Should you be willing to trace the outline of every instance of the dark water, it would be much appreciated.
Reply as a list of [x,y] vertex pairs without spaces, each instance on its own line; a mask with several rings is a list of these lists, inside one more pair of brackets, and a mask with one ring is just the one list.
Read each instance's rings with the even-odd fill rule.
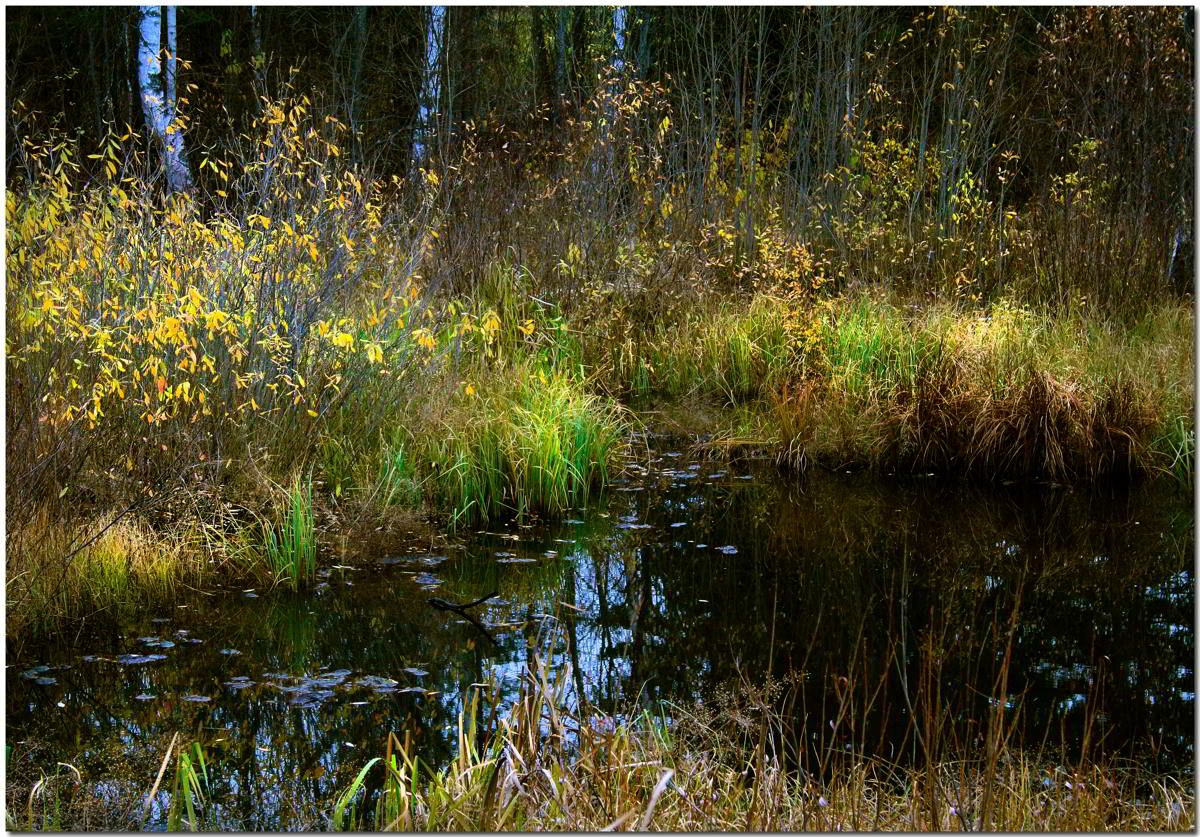
[[[198,597],[106,636],[83,638],[73,647],[46,648],[7,672],[7,731],[12,761],[23,768],[69,760],[115,799],[144,798],[172,733],[205,743],[214,791],[208,813],[212,826],[245,830],[323,827],[334,798],[368,759],[381,753],[388,731],[411,735],[421,758],[437,764],[451,756],[464,697],[482,682],[503,708],[536,654],[569,677],[569,699],[618,712],[670,702],[716,702],[732,683],[783,678],[795,739],[811,746],[913,759],[913,719],[929,705],[943,722],[943,739],[971,746],[997,711],[1014,730],[1013,743],[1127,756],[1156,769],[1180,768],[1193,758],[1193,513],[1189,497],[1165,484],[1109,495],[1049,488],[969,489],[934,478],[898,480],[822,472],[783,480],[766,463],[720,463],[655,452],[599,504],[552,525],[499,525],[453,537],[451,547],[363,556],[359,569],[334,569],[314,593],[232,591]],[[472,611],[480,627],[426,603],[429,595],[465,603],[496,590],[501,596]]]

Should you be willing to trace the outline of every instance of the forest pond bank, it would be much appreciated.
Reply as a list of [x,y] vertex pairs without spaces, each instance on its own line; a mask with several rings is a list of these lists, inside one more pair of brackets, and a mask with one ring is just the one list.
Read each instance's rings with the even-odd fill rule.
[[[969,488],[940,480],[811,471],[801,479],[783,478],[765,461],[714,462],[649,437],[647,457],[613,484],[604,501],[555,523],[499,524],[449,537],[448,544],[357,557],[328,571],[314,592],[232,590],[198,596],[125,625],[122,632],[35,650],[7,673],[9,776],[70,762],[102,792],[144,799],[172,734],[203,743],[210,764],[210,816],[220,827],[242,830],[325,827],[330,802],[383,747],[388,731],[410,736],[421,759],[438,765],[453,758],[464,697],[483,683],[502,709],[517,696],[522,671],[537,655],[552,672],[570,671],[567,702],[585,701],[619,717],[635,706],[671,716],[670,705],[720,704],[741,680],[758,687],[773,673],[812,759],[832,748],[910,762],[915,748],[909,711],[926,683],[937,683],[952,738],[967,745],[999,701],[1006,705],[1016,747],[1129,757],[1151,770],[1178,770],[1193,760],[1193,512],[1187,493],[1162,481],[1106,493],[1038,487]],[[462,604],[496,591],[499,596],[469,611],[478,625],[427,604],[431,595]],[[485,705],[479,720],[485,735],[498,714]],[[995,685],[1003,667],[1009,672],[1003,697]]]

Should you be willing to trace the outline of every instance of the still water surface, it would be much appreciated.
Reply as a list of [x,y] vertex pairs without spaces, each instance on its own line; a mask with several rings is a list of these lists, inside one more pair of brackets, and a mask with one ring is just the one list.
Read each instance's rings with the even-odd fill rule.
[[[309,593],[229,591],[195,598],[106,635],[36,652],[36,660],[7,672],[7,734],[13,757],[53,770],[55,761],[71,762],[117,796],[147,793],[170,735],[205,743],[214,785],[208,821],[241,830],[325,827],[332,800],[393,732],[410,734],[422,759],[437,764],[451,757],[464,696],[483,682],[502,705],[517,695],[523,671],[536,656],[570,678],[569,702],[585,701],[618,714],[642,707],[712,701],[733,683],[787,678],[796,738],[816,749],[849,748],[903,761],[912,757],[911,713],[929,692],[960,740],[970,741],[1000,704],[1024,745],[1121,754],[1162,770],[1193,759],[1193,513],[1189,496],[1162,484],[1114,494],[1046,488],[972,489],[933,478],[903,480],[823,472],[783,479],[764,462],[725,463],[693,458],[651,437],[650,455],[615,484],[603,503],[548,524],[500,524],[450,537],[447,545],[351,556]],[[467,603],[496,590],[501,595],[470,611],[478,625],[427,604],[428,596]],[[844,700],[855,722],[832,725]],[[1009,678],[1002,694],[996,684],[1007,653]]]

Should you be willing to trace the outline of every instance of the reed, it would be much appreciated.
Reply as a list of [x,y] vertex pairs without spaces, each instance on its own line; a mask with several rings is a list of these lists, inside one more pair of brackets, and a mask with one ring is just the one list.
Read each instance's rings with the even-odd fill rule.
[[595,492],[603,490],[608,470],[628,422],[621,411],[590,394],[569,374],[527,365],[504,377],[495,376],[480,382],[478,391],[461,395],[450,412],[444,416],[442,428],[418,439],[432,464],[437,502],[451,511],[451,523],[489,519],[501,514],[523,515],[533,512],[555,515],[574,505],[584,505]]
[[309,582],[316,575],[316,541],[313,511],[312,477],[305,480],[295,479],[286,496],[284,517],[278,525],[263,524],[263,548],[268,566],[276,582],[285,582],[294,589]]
[[[670,712],[641,711],[623,721],[591,710],[584,715],[565,708],[563,698],[568,678],[537,663],[526,672],[520,695],[489,737],[479,729],[480,691],[467,698],[459,718],[457,758],[439,770],[418,761],[409,742],[388,734],[383,755],[369,761],[333,805],[335,828],[416,831],[580,831],[653,829],[670,831],[799,830],[1087,830],[1188,830],[1195,824],[1194,789],[1168,776],[1155,776],[1115,762],[1073,764],[1030,755],[999,740],[993,759],[950,745],[935,763],[907,769],[872,758],[849,755],[808,770],[788,766],[765,744],[771,735],[788,728],[789,720],[760,697],[751,700],[747,724],[671,706]],[[386,772],[373,806],[363,791],[370,771]]]

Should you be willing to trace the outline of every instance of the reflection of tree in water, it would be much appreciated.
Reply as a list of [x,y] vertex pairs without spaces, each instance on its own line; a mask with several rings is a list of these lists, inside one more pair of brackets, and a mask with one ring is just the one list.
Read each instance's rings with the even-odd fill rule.
[[[1163,729],[1176,759],[1189,753],[1191,518],[1168,519],[1181,504],[1143,493],[1115,500],[1064,492],[972,492],[919,483],[875,484],[814,477],[806,492],[786,497],[772,484],[734,490],[694,488],[666,503],[642,495],[633,515],[652,527],[614,540],[607,555],[592,553],[581,569],[597,617],[579,630],[579,646],[592,651],[588,675],[614,707],[638,692],[676,700],[705,696],[747,671],[751,680],[797,667],[808,675],[796,706],[822,721],[837,714],[836,678],[856,674],[861,686],[879,686],[872,730],[857,729],[857,742],[888,749],[911,737],[902,699],[906,687],[912,702],[925,664],[937,663],[939,711],[961,720],[960,739],[979,729],[1003,663],[1008,620],[1020,603],[1007,693],[1020,699],[1028,743],[1078,742],[1087,719],[1107,718],[1115,737],[1146,741],[1152,730]],[[1072,701],[1072,671],[1096,682]],[[735,557],[713,552],[712,545],[737,544]],[[686,528],[669,528],[682,512],[691,518]],[[1143,537],[1150,530],[1175,533],[1162,540]],[[1179,588],[1176,594],[1152,592],[1165,582]],[[1147,655],[1142,646],[1149,637],[1155,648]]]
[[[792,672],[797,733],[815,747],[912,754],[917,741],[908,720],[929,701],[950,737],[969,744],[980,733],[1004,658],[1007,624],[1019,602],[1008,687],[1026,745],[1078,741],[1089,718],[1116,748],[1126,739],[1159,746],[1165,764],[1191,758],[1193,520],[1183,500],[1144,489],[1118,499],[1060,491],[972,491],[928,481],[885,481],[814,473],[788,488],[762,474],[750,482],[712,462],[685,480],[672,473],[650,474],[645,492],[615,492],[607,509],[578,514],[583,523],[503,528],[468,540],[465,549],[437,567],[439,596],[465,603],[497,589],[506,603],[487,602],[477,615],[499,647],[454,613],[431,608],[410,574],[395,569],[333,575],[324,593],[213,597],[176,611],[172,623],[129,625],[125,636],[90,637],[85,648],[107,658],[145,650],[135,638],[187,629],[203,644],[178,643],[165,661],[135,666],[82,662],[73,648],[46,649],[44,662],[71,662],[50,687],[10,674],[7,723],[11,741],[37,740],[39,764],[69,759],[91,776],[104,776],[118,751],[137,775],[152,775],[173,732],[202,742],[209,751],[220,823],[240,829],[322,827],[318,813],[381,748],[388,732],[407,733],[422,761],[441,765],[454,753],[458,714],[474,684],[486,683],[501,708],[518,697],[521,672],[539,656],[554,668],[570,664],[577,695],[610,711],[623,711],[634,700],[708,701],[742,676],[754,684]],[[342,692],[316,706],[299,707],[264,674],[279,674],[285,686],[338,668],[421,687],[429,693]],[[494,710],[484,707],[478,719],[484,740],[494,731]],[[225,683],[243,675],[257,684],[238,691]],[[181,701],[188,693],[210,696],[206,705]],[[495,552],[511,553],[523,563],[500,563]],[[843,700],[852,710],[832,731]]]

